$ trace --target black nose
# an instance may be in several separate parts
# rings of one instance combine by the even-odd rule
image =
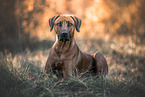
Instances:
[[[62,37],[67,37],[69,35],[66,33],[62,33]]]
[[[71,38],[70,34],[65,30],[64,30],[61,32],[60,33],[58,36],[59,41],[61,41],[65,42],[70,40]]]

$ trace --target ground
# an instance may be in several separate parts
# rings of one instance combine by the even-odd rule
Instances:
[[[57,79],[56,75],[50,74],[45,74],[43,70],[47,58],[49,54],[49,50],[53,43],[53,40],[47,48],[46,43],[50,43],[45,41],[31,46],[36,48],[34,49],[30,48],[26,48],[26,49],[18,53],[13,53],[6,50],[0,53],[0,84],[1,82],[0,91],[0,96],[3,97],[89,97],[87,96],[94,97],[143,97],[145,94],[145,67],[145,59],[144,61],[145,46],[141,45],[137,45],[131,42],[126,42],[122,43],[117,41],[109,40],[111,41],[97,40],[88,40],[81,38],[83,39],[77,39],[77,43],[80,49],[90,53],[94,53],[95,51],[99,51],[103,53],[107,61],[109,67],[109,71],[106,77],[100,75],[96,76],[85,77],[73,76],[69,80]]]

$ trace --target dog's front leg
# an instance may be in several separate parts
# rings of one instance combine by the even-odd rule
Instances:
[[[72,63],[66,62],[65,63],[63,66],[63,77],[66,79],[72,76],[73,70],[73,68]]]
[[[54,61],[49,57],[47,60],[46,64],[44,68],[44,69],[46,73],[52,73],[52,67],[54,63]]]

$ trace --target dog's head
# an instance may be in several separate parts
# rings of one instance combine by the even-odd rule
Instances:
[[[81,31],[79,30],[81,25],[81,20],[78,18],[72,15],[58,15],[56,16],[55,16],[49,19],[49,23],[51,30],[50,28],[50,32],[54,29],[58,37],[58,40],[64,42],[69,41],[73,38],[74,34],[74,32],[75,28],[77,32]]]

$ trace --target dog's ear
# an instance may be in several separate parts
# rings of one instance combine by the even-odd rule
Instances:
[[[52,31],[54,24],[55,20],[61,15],[56,15],[58,16],[55,16],[49,19],[50,33]]]
[[[70,17],[74,20],[75,24],[75,25],[77,32],[80,32],[81,21],[82,20],[74,16],[72,16]]]

